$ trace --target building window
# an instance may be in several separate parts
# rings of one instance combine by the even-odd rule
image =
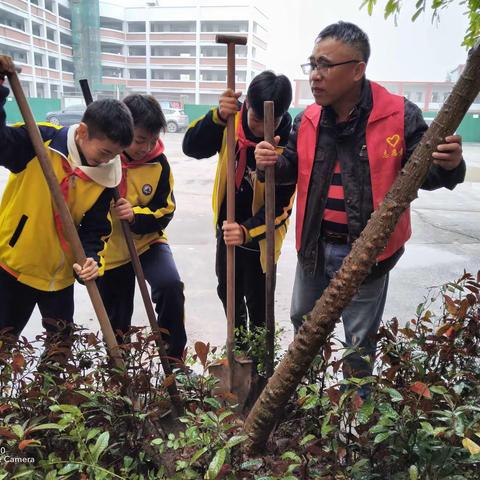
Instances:
[[[52,85],[54,84],[50,85],[50,97],[53,98],[60,98],[59,91],[59,85]]]
[[[151,46],[151,55],[153,56],[162,57],[166,56],[167,57],[181,56],[182,57],[196,57],[196,46],[189,46],[169,45],[167,46]]]
[[[204,32],[248,32],[248,21],[202,21],[201,24],[201,31]]]
[[[54,4],[53,0],[44,0],[45,9],[53,13],[54,11]]]
[[[0,25],[5,25],[20,30],[25,31],[25,24],[24,19],[20,17],[4,10],[0,10]]]
[[[415,101],[418,102],[422,102],[423,100],[423,92],[416,92],[415,97]]]
[[[132,22],[128,22],[128,32],[138,33],[142,33],[146,31],[146,22],[136,21]]]
[[[200,73],[200,80],[205,81],[219,81],[223,82],[226,81],[226,71],[224,70],[202,70]]]
[[[39,0],[30,0],[30,3],[34,5],[38,5],[37,6],[39,5]]]
[[[34,36],[41,37],[41,25],[32,21],[32,33]]]
[[[47,27],[46,30],[47,35],[46,35],[48,40],[55,41],[55,30],[54,30],[51,28]]]
[[[71,21],[71,14],[70,9],[66,7],[61,4],[58,4],[58,12],[59,16],[70,21]]]
[[[439,92],[433,91],[435,92],[432,92],[431,102],[434,103],[439,103],[439,99],[440,95]]]
[[[58,69],[57,64],[57,59],[54,57],[49,56],[48,59],[49,68],[52,69]]]
[[[46,85],[43,83],[36,83],[37,94],[37,98],[45,98],[46,90]]]
[[[60,43],[63,45],[71,47],[72,45],[72,37],[69,35],[60,32]]]
[[[130,78],[133,79],[146,79],[146,69],[130,69],[129,74],[130,72]]]
[[[201,46],[200,53],[201,57],[226,57],[227,53],[227,47],[224,45],[217,45],[213,46]]]
[[[62,71],[72,73],[74,72],[74,69],[73,62],[65,60],[63,60],[61,61],[62,67]]]
[[[41,67],[44,65],[43,60],[43,55],[39,53],[34,53],[34,64]]]
[[[103,67],[102,70],[102,76],[108,77],[119,78],[123,78],[123,70],[122,68],[112,67]]]
[[[196,23],[187,21],[173,21],[171,22],[158,21],[154,22],[151,22],[150,26],[151,32],[196,32]]]
[[[129,55],[134,56],[146,56],[146,46],[144,45],[140,46],[130,46],[128,47],[129,51]]]
[[[123,22],[119,20],[107,17],[100,16],[100,27],[103,28],[120,31],[123,31]]]
[[[114,54],[121,55],[123,52],[123,46],[119,44],[115,44],[111,43],[101,42],[101,52],[104,53]]]
[[[195,70],[177,69],[179,70],[167,69],[161,69],[163,70],[156,69],[151,70],[152,79],[157,80],[172,80],[191,81],[195,80]]]
[[[9,56],[15,61],[23,63],[28,63],[28,59],[27,52],[28,51],[20,49],[0,44],[0,54],[7,55]]]

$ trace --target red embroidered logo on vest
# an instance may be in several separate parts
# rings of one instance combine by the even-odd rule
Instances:
[[[395,134],[386,138],[386,147],[383,154],[383,158],[402,157],[403,155],[403,148],[399,148],[401,149],[397,151],[397,147],[400,142],[401,138],[399,134]]]

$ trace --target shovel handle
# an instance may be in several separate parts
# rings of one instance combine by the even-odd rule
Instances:
[[[266,363],[265,361],[267,379],[273,374],[274,364],[274,345],[275,329],[274,306],[275,272],[275,174],[274,165],[266,168],[265,202],[266,224]],[[274,102],[270,101],[264,101],[264,140],[274,145]]]
[[[42,138],[20,83],[17,72],[8,74],[9,82],[23,118],[35,152],[39,161],[52,196],[56,210],[58,211],[61,219],[63,232],[71,247],[76,263],[83,265],[87,259],[71,215],[61,192],[57,178],[54,172]],[[100,325],[105,342],[116,367],[123,368],[124,363],[120,355],[117,342],[106,311],[95,281],[86,281],[85,284]]]

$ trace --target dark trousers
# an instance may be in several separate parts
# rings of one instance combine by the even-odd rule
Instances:
[[[167,351],[168,355],[177,358],[181,358],[187,341],[184,320],[184,287],[175,264],[172,253],[168,244],[159,243],[151,246],[147,251],[140,255],[140,259],[146,280],[151,288],[151,294],[157,316],[158,325],[162,328],[168,330],[169,334],[164,336],[165,340],[168,344]],[[114,331],[119,330],[124,335],[130,327],[134,308],[135,276],[132,264],[128,263],[112,270],[107,270],[98,282],[100,292]]]
[[[260,252],[240,247],[235,247],[235,329],[240,327],[252,329],[265,326],[266,307],[265,302],[265,285],[266,277],[262,270],[260,260]],[[227,293],[226,276],[226,265],[227,249],[223,237],[222,232],[218,230],[217,237],[216,262],[216,273],[218,281],[217,292],[226,312]]]
[[[43,319],[43,324],[48,333],[52,333],[56,331],[56,327],[45,319],[61,321],[70,325],[73,321],[74,306],[73,291],[73,285],[58,291],[42,291],[21,283],[2,268],[0,268],[0,330],[7,328],[11,328],[10,333],[18,337],[26,325],[36,305],[38,306]]]

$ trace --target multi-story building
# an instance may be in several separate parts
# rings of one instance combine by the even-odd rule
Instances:
[[[450,93],[456,81],[464,66],[463,64],[450,72],[446,81],[442,82],[408,81],[379,81],[379,83],[393,93],[404,96],[416,104],[425,112],[435,112],[439,110]],[[295,107],[303,107],[313,102],[312,96],[308,80],[302,79],[300,80],[295,80],[295,96],[294,103]],[[480,112],[480,94],[475,100],[470,108],[470,112]]]
[[[0,0],[0,53],[10,55],[22,69],[20,79],[28,96],[44,98],[58,98],[62,95],[71,95],[75,92],[70,10],[66,1],[48,0]]]
[[[56,97],[73,94],[76,88],[75,81],[83,77],[91,78],[95,91],[102,95],[114,95],[132,91],[151,93],[161,100],[166,100],[206,104],[216,102],[226,83],[226,46],[215,43],[215,33],[246,35],[248,40],[247,46],[236,46],[236,73],[237,89],[245,91],[248,83],[257,73],[265,69],[268,17],[250,0],[238,0],[232,6],[217,0],[167,0],[160,3],[150,0],[142,7],[123,7],[113,3],[77,0],[0,0],[0,52],[10,54],[22,68],[21,80],[31,97]]]

